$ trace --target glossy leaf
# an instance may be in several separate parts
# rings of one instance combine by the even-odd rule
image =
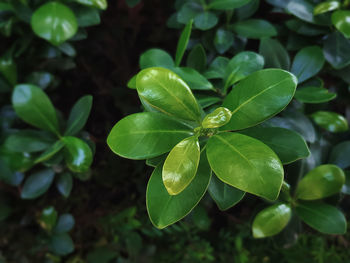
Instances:
[[[345,67],[350,64],[350,40],[345,38],[340,32],[335,32],[327,36],[324,42],[323,52],[326,60],[336,69],[340,69]]]
[[[66,163],[69,169],[74,172],[80,173],[88,171],[92,163],[93,159],[93,154],[91,150],[91,149],[87,143],[80,139],[72,136],[66,136],[61,139],[65,144],[64,153]]]
[[[63,214],[59,216],[57,223],[54,229],[54,232],[60,234],[60,233],[64,233],[68,232],[74,227],[75,223],[74,217],[70,214]]]
[[[68,198],[71,192],[73,185],[73,181],[72,176],[68,173],[62,173],[62,174],[58,176],[56,183],[56,187],[60,194],[66,198]]]
[[[162,67],[166,68],[171,69],[175,66],[175,64],[172,57],[166,51],[159,49],[150,49],[140,55],[140,62],[139,60],[140,68],[143,69],[151,67]]]
[[[92,105],[92,100],[93,100],[92,96],[88,95],[81,98],[76,102],[71,111],[67,122],[67,127],[65,133],[65,135],[74,135],[78,133],[85,125],[88,118],[89,117]]]
[[[347,121],[343,116],[338,114],[334,112],[324,111],[320,111],[313,113],[311,116],[314,122],[321,127],[331,132],[344,132],[348,130],[348,125]]]
[[[43,210],[40,217],[39,222],[42,228],[46,230],[49,234],[56,224],[57,218],[57,212],[53,206],[50,206],[44,209]]]
[[[226,97],[223,103],[223,106],[231,110],[232,114],[231,121],[226,125],[221,128],[224,130],[237,130],[247,128],[255,125],[273,116],[283,110],[293,98],[297,83],[296,77],[292,73],[277,69],[265,69],[253,73],[237,84],[233,90]]]
[[[349,159],[350,153],[350,141],[344,141],[340,143],[336,145],[335,145],[330,154],[329,161],[330,163],[335,164],[341,168],[344,169],[350,167],[350,157]]]
[[[345,176],[343,171],[337,166],[329,164],[325,164],[317,167],[306,174],[298,184],[296,192],[296,197],[303,200],[315,200],[327,197],[340,192],[342,187],[345,182]]]
[[[277,127],[256,127],[245,130],[239,132],[259,140],[271,148],[277,155],[283,164],[288,164],[300,159],[308,157],[310,154],[308,147],[304,139],[297,133],[291,130]]]
[[[202,45],[201,44],[197,44],[191,51],[188,55],[186,63],[187,67],[192,68],[200,72],[204,70],[206,66],[207,62],[207,59],[205,51]]]
[[[267,146],[261,142],[248,136],[236,133],[222,133],[222,134],[211,137],[207,144],[207,152],[208,160],[212,169],[220,180],[239,189],[265,198],[271,200],[275,200],[278,196],[282,184],[284,173],[282,164],[275,153]]]
[[[103,10],[107,9],[107,0],[74,0],[77,2],[84,5],[92,7],[96,7]]]
[[[288,53],[278,40],[268,38],[264,38],[260,40],[259,53],[264,57],[265,65],[266,68],[278,68],[286,70],[289,70],[290,66],[290,58]]]
[[[209,12],[203,12],[194,17],[194,23],[195,27],[201,30],[208,30],[214,27],[218,22],[218,18],[215,13]]]
[[[314,15],[316,15],[332,11],[338,9],[340,6],[341,5],[339,1],[329,0],[330,1],[325,1],[320,3],[316,6],[315,7],[313,11]]]
[[[276,204],[268,207],[258,213],[254,219],[252,227],[253,236],[256,238],[262,238],[272,236],[277,234],[283,230],[287,225],[291,218],[292,211],[290,205],[281,203],[280,204]]]
[[[193,68],[185,67],[178,67],[173,69],[173,71],[181,77],[188,85],[192,90],[215,90],[212,84],[202,75],[194,69]]]
[[[260,70],[264,67],[264,58],[260,55],[254,52],[245,51],[239,53],[232,58],[229,62],[225,70],[225,83],[224,90],[226,90],[235,83],[239,81],[254,72]]]
[[[302,49],[297,53],[295,57],[291,68],[291,72],[298,78],[298,82],[300,83],[316,75],[323,67],[324,61],[324,57],[321,48],[317,46],[310,46]]]
[[[220,28],[216,31],[216,33],[214,39],[214,45],[219,54],[222,54],[229,50],[232,45],[234,42],[234,40],[233,33],[227,30]]]
[[[46,169],[32,174],[25,180],[21,193],[21,198],[26,199],[34,199],[40,196],[46,192],[49,188],[53,181],[55,175],[53,171],[50,169]]]
[[[6,138],[5,145],[9,150],[16,152],[38,152],[47,149],[51,144],[51,140],[46,137],[49,135],[40,131],[32,130],[22,130],[18,132],[11,135]]]
[[[208,4],[208,8],[210,9],[221,10],[225,10],[238,8],[250,2],[252,0],[210,0],[212,1]]]
[[[162,229],[184,218],[199,202],[207,190],[211,175],[211,171],[207,160],[205,154],[201,154],[200,161],[197,173],[195,177],[188,187],[178,195],[169,195],[162,181],[162,165],[159,165],[154,171],[147,185],[146,200],[147,209],[151,222],[158,228]]]
[[[58,255],[64,256],[69,254],[73,252],[74,250],[74,244],[71,238],[68,234],[64,233],[62,234],[56,234],[51,237],[50,242],[50,247],[52,251],[53,252]]]
[[[186,138],[180,142],[171,150],[164,163],[162,172],[162,176],[163,182],[167,191],[171,195],[176,195],[182,192],[191,182],[194,178],[196,174],[199,162],[200,154],[200,148],[197,136]]]
[[[202,122],[202,127],[205,128],[216,128],[220,127],[224,125],[230,121],[232,115],[231,111],[226,108],[222,107],[219,107],[209,114],[205,116],[205,117]]]
[[[313,11],[314,8],[312,4],[306,0],[295,0],[291,1],[288,1],[288,3],[286,7],[287,11],[289,12],[300,19],[304,21],[312,23],[314,22]]]
[[[71,9],[65,5],[58,2],[52,1],[54,2],[49,2],[39,7],[34,13],[31,20],[31,24],[32,28],[36,35],[48,41],[54,45],[59,45],[75,35],[78,28],[78,24],[75,16]]]
[[[265,20],[259,19],[246,19],[248,20],[240,21],[235,23],[231,26],[234,32],[243,37],[257,39],[265,37],[269,37],[276,36],[277,32],[275,28],[272,24]]]
[[[208,188],[208,191],[210,195],[217,205],[219,209],[223,211],[228,209],[232,207],[241,201],[245,195],[245,192],[242,191],[223,182],[214,175],[213,174]]]
[[[200,122],[200,112],[199,107],[188,85],[177,75],[168,69],[162,68],[149,68],[143,70],[137,75],[136,84],[139,96],[152,107],[166,114],[187,120],[196,121]]]
[[[64,147],[64,143],[61,141],[57,141],[53,144],[42,153],[39,157],[35,159],[35,163],[38,163],[46,161],[53,157],[56,154]]]
[[[310,202],[299,202],[296,207],[296,211],[299,217],[307,224],[311,227],[318,231],[322,233],[329,234],[346,234],[346,224],[347,226],[346,220],[343,214],[335,207],[324,203]]]
[[[295,97],[298,101],[305,103],[311,103],[313,104],[318,103],[322,103],[327,102],[336,98],[337,94],[330,92],[326,89],[321,87],[304,87],[306,88],[301,88],[296,90]]]
[[[39,88],[33,85],[25,84],[17,85],[14,90],[12,96],[12,104],[18,116],[24,121],[36,127],[41,129],[50,131],[56,134],[60,133],[59,132],[59,128],[58,121],[55,109],[50,100],[48,96]]]
[[[192,130],[187,126],[163,115],[156,113],[144,112],[130,115],[119,121],[112,129],[107,139],[107,143],[113,152],[123,157],[133,159],[145,159],[158,156],[171,150],[178,142],[187,137],[193,135]]]
[[[179,40],[177,46],[175,58],[175,65],[178,66],[181,64],[182,58],[184,54],[188,44],[190,37],[192,29],[193,20],[190,20],[185,27],[182,32]]]
[[[339,10],[332,13],[332,22],[335,27],[347,38],[350,38],[350,11],[346,10]]]

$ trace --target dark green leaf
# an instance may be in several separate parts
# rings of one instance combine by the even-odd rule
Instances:
[[[296,211],[299,217],[307,224],[311,227],[318,231],[322,233],[329,234],[346,234],[346,224],[347,226],[346,220],[343,214],[335,207],[324,203],[310,202],[299,202],[296,207]]]
[[[206,52],[201,44],[197,44],[191,51],[188,55],[186,63],[187,67],[192,68],[200,72],[201,72],[205,69],[207,62]]]
[[[209,9],[224,10],[233,9],[238,8],[250,2],[252,0],[211,0],[208,6]]]
[[[54,77],[51,73],[42,71],[37,71],[39,72],[33,72],[28,76],[26,78],[26,82],[40,87],[40,88],[45,89],[51,85],[54,81]]]
[[[346,10],[339,10],[332,13],[332,22],[335,27],[347,38],[350,38],[350,11]]]
[[[335,164],[341,168],[344,169],[350,167],[350,157],[349,159],[350,153],[350,141],[343,141],[335,146],[332,150],[329,158],[329,162]]]
[[[145,159],[158,156],[171,150],[178,142],[187,137],[193,135],[192,129],[183,124],[173,120],[161,114],[156,113],[144,112],[130,115],[119,121],[112,129],[108,137],[107,142],[112,151],[123,157],[133,159]]]
[[[324,42],[323,52],[326,60],[336,69],[340,69],[345,67],[350,64],[350,40],[346,39],[340,32],[335,32],[327,36]]]
[[[71,238],[68,234],[64,233],[62,234],[56,234],[51,237],[50,242],[50,247],[53,253],[58,254],[56,255],[64,256],[69,254],[73,252],[74,250],[74,244]]]
[[[320,111],[313,113],[311,116],[314,122],[317,124],[321,127],[331,132],[344,132],[348,130],[348,125],[347,121],[343,116],[338,114],[334,112],[324,111]]]
[[[12,85],[16,85],[17,81],[17,66],[15,62],[14,62],[12,58],[11,58],[4,57],[0,58],[0,75],[2,74],[7,81]]]
[[[58,121],[55,109],[50,100],[48,96],[39,88],[33,85],[25,84],[17,85],[14,90],[12,96],[12,103],[15,110],[18,116],[23,120],[28,123],[41,129],[50,131],[56,134],[59,134],[59,128]]]
[[[218,18],[215,13],[209,12],[204,12],[199,14],[194,17],[194,24],[196,27],[197,28],[201,30],[207,30],[213,28],[218,22]]]
[[[59,216],[57,223],[54,229],[54,232],[58,234],[66,233],[68,232],[74,227],[75,223],[74,217],[70,214],[63,214]]]
[[[195,69],[187,67],[178,67],[173,69],[173,71],[181,77],[188,85],[192,90],[214,90],[214,88],[212,84],[203,76],[198,72]]]
[[[306,87],[304,88],[296,89],[295,98],[301,102],[306,103],[322,103],[327,102],[336,98],[337,94],[330,92],[326,89],[321,87]]]
[[[271,200],[275,200],[278,196],[282,183],[284,174],[283,167],[277,156],[268,146],[257,140],[241,134],[235,133],[222,133],[222,134],[211,137],[207,144],[207,152],[208,160],[212,169],[220,180],[239,189],[265,198]]]
[[[223,211],[228,209],[232,207],[241,201],[245,195],[245,192],[242,191],[223,182],[214,175],[213,174],[209,185],[208,191],[210,195],[217,205],[219,209]]]
[[[56,186],[57,190],[66,198],[68,198],[71,192],[73,185],[73,181],[72,176],[68,173],[62,173],[64,174],[60,174],[58,178],[57,177]]]
[[[38,152],[47,149],[52,143],[47,134],[40,131],[32,130],[22,130],[18,132],[7,137],[5,144],[6,148],[7,148],[12,151],[17,152]]]
[[[287,11],[289,12],[300,19],[304,21],[313,23],[314,22],[313,11],[314,8],[312,4],[306,0],[291,0],[293,1],[289,1],[286,7]]]
[[[166,68],[171,69],[175,66],[175,64],[171,56],[166,51],[159,49],[149,49],[140,56],[140,62],[139,60],[140,68],[143,69],[151,67],[162,67]]]
[[[35,163],[38,163],[43,162],[48,160],[61,150],[63,148],[64,144],[62,141],[57,141],[53,144],[46,150],[36,159],[35,158]]]
[[[100,14],[98,10],[94,8],[81,6],[79,7],[74,9],[74,12],[76,16],[77,22],[79,27],[87,27],[96,25],[100,24],[101,20],[100,18]]]
[[[290,66],[290,58],[288,53],[284,47],[282,46],[278,40],[268,38],[264,38],[260,40],[259,53],[264,57],[265,63],[265,67],[268,68],[278,68],[286,70],[289,70]]]
[[[180,66],[182,59],[183,56],[188,44],[190,37],[192,29],[193,20],[190,20],[185,27],[182,32],[177,46],[175,58],[175,64],[176,66]]]
[[[258,213],[254,219],[252,227],[253,236],[256,238],[262,238],[272,236],[277,234],[283,230],[286,226],[290,220],[292,212],[290,205],[281,203],[280,204],[276,204],[268,207]]]
[[[57,218],[57,212],[53,206],[51,206],[44,209],[43,209],[39,222],[42,228],[46,230],[46,231],[50,233],[53,228],[56,224]]]
[[[309,156],[310,152],[306,143],[304,139],[297,133],[291,130],[275,127],[256,127],[245,130],[239,132],[241,133],[257,139],[261,141],[271,148],[277,155],[283,164],[291,163],[299,159],[305,158]]]
[[[74,135],[78,133],[85,125],[88,118],[89,117],[92,105],[92,100],[93,100],[92,96],[88,95],[81,98],[76,102],[71,111],[67,122],[67,127],[65,133],[65,135]]]
[[[25,180],[21,193],[21,198],[26,199],[34,199],[40,196],[46,192],[49,188],[53,181],[55,174],[51,169],[46,169],[32,174]]]
[[[158,228],[162,229],[180,220],[188,214],[196,206],[203,196],[207,189],[211,175],[211,171],[207,160],[205,154],[202,154],[200,160],[197,173],[195,177],[188,187],[184,191],[177,195],[169,195],[162,181],[162,165],[159,165],[154,171],[148,183],[146,195],[146,201],[147,209],[151,222]]]
[[[227,30],[220,28],[216,31],[214,42],[215,47],[219,54],[222,54],[226,52],[232,46],[234,41],[233,34],[233,33]]]
[[[237,130],[247,128],[255,125],[275,115],[284,109],[293,98],[297,83],[297,80],[295,76],[289,72],[277,69],[265,69],[253,73],[238,83],[232,91],[228,94],[222,105],[232,111],[232,117],[230,122],[221,128],[224,130]]]
[[[272,24],[265,20],[259,19],[246,19],[248,20],[240,21],[235,23],[230,27],[232,28],[234,32],[243,37],[257,39],[265,37],[269,37],[276,36],[277,32],[275,28]]]
[[[34,13],[31,20],[31,25],[34,32],[40,37],[47,40],[54,45],[59,45],[75,35],[77,31],[78,27],[77,21],[75,16],[71,9],[65,5],[58,2],[49,2],[39,7]]]
[[[103,10],[107,9],[107,0],[74,0],[77,2],[84,5],[91,7],[96,7]]]

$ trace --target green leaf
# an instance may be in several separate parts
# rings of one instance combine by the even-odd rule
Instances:
[[[202,127],[205,128],[216,128],[220,127],[224,125],[230,121],[232,115],[231,111],[226,108],[222,107],[219,107],[209,114],[205,116],[205,117],[202,122]]]
[[[55,174],[51,169],[46,169],[32,174],[25,180],[21,193],[21,198],[24,199],[34,199],[40,196],[46,192],[49,188],[53,181]]]
[[[65,5],[58,2],[52,1],[54,2],[49,2],[39,7],[34,13],[31,20],[31,25],[33,30],[35,34],[44,39],[57,46],[64,42],[75,35],[78,28],[78,24],[75,16],[71,9]]]
[[[89,116],[91,110],[93,97],[89,95],[88,95],[81,98],[76,102],[71,111],[67,122],[67,127],[65,133],[66,137],[68,135],[74,135],[78,133],[84,127]]]
[[[162,155],[148,159],[146,161],[146,165],[153,167],[157,167],[160,163],[164,163],[165,160],[168,154],[164,154]]]
[[[12,58],[3,56],[5,57],[0,58],[0,72],[9,83],[9,84],[14,85],[16,85],[17,81],[17,66],[15,62],[14,62]]]
[[[337,165],[326,164],[317,167],[306,174],[298,184],[296,192],[296,198],[304,200],[315,200],[323,198],[339,193],[342,187],[345,182],[345,176],[343,171]]]
[[[112,129],[107,139],[107,143],[113,152],[123,157],[133,159],[145,159],[158,156],[171,150],[178,142],[187,137],[193,135],[191,128],[181,123],[167,117],[161,114],[155,113],[146,112],[130,115],[119,121]]]
[[[128,7],[132,8],[139,4],[141,0],[126,0],[126,2],[128,6]]]
[[[337,9],[340,8],[341,5],[339,1],[329,0],[330,1],[325,1],[320,3],[315,7],[313,11],[314,15],[317,15],[332,11]]]
[[[277,32],[275,28],[272,24],[265,20],[259,19],[246,19],[248,20],[240,21],[235,23],[230,26],[234,32],[243,37],[257,39],[265,37],[269,37],[276,36]]]
[[[350,171],[345,171],[346,181],[345,179],[345,184],[343,186],[341,191],[343,194],[350,195]]]
[[[66,198],[68,198],[71,192],[73,185],[73,180],[71,174],[67,173],[64,173],[60,174],[56,182],[56,187],[60,194]]]
[[[218,97],[203,95],[204,96],[197,95],[197,100],[199,104],[200,104],[202,108],[206,108],[215,104],[222,101],[221,100],[219,97]]]
[[[214,39],[214,45],[219,54],[222,54],[226,52],[233,44],[234,40],[233,33],[227,30],[220,28],[216,31],[216,33]]]
[[[40,131],[32,130],[22,130],[18,132],[7,137],[5,143],[5,147],[14,152],[38,152],[47,149],[52,143],[50,139],[48,138],[48,134]]]
[[[339,10],[332,13],[332,22],[335,27],[347,38],[350,38],[350,11],[346,10]]]
[[[286,70],[289,70],[290,66],[290,58],[288,53],[278,40],[268,38],[264,38],[260,40],[259,53],[264,57],[265,65],[266,68],[278,68]]]
[[[190,37],[192,29],[193,20],[190,20],[186,25],[181,34],[177,46],[175,58],[175,64],[176,66],[180,66],[182,59],[183,56],[188,44]]]
[[[96,25],[99,25],[101,22],[100,14],[99,10],[98,10],[94,8],[82,6],[78,6],[80,7],[74,8],[74,12],[76,16],[77,22],[79,27],[88,27]]]
[[[220,180],[241,190],[271,200],[277,199],[283,180],[284,173],[282,164],[275,153],[267,146],[261,142],[248,136],[236,133],[222,133],[222,134],[211,137],[207,144],[207,156],[211,167]]]
[[[328,33],[328,30],[323,27],[304,22],[298,19],[291,19],[286,22],[286,26],[291,30],[301,35],[304,35],[309,37],[311,36],[315,36],[324,35]]]
[[[293,97],[297,84],[297,80],[295,76],[289,72],[277,69],[265,69],[253,73],[238,83],[232,91],[226,97],[223,103],[223,106],[231,110],[232,114],[231,121],[226,125],[221,128],[224,130],[237,130],[247,128],[255,125],[275,115],[284,109],[289,103]]]
[[[75,223],[74,217],[70,214],[63,214],[59,216],[57,223],[54,229],[54,232],[57,234],[67,233],[68,232],[74,227]]]
[[[54,83],[55,77],[54,79],[54,75],[48,72],[42,71],[36,71],[38,72],[33,72],[25,78],[26,83],[29,83],[37,86],[41,88],[41,89],[45,89]]]
[[[222,10],[226,10],[238,8],[250,2],[252,0],[211,0],[207,7],[209,9]]]
[[[78,173],[82,173],[88,171],[92,163],[93,159],[93,154],[91,149],[87,143],[80,139],[72,136],[66,136],[61,138],[61,140],[65,143],[64,154],[66,163],[69,169],[74,172]]]
[[[290,220],[292,212],[290,205],[281,203],[280,204],[276,204],[268,207],[258,213],[254,219],[252,226],[252,230],[254,238],[263,238],[275,235],[282,231],[287,225]]]
[[[193,208],[197,205],[207,190],[211,175],[211,171],[208,162],[204,153],[201,154],[201,155],[197,173],[195,177],[188,187],[178,195],[169,195],[162,181],[162,165],[158,165],[154,171],[148,183],[146,195],[146,201],[147,209],[151,222],[158,228],[162,229],[180,220],[190,213]]]
[[[187,67],[192,68],[200,72],[201,72],[206,68],[207,60],[206,53],[202,45],[201,44],[197,44],[191,51],[188,55],[186,63]]]
[[[137,76],[136,85],[139,96],[152,107],[166,114],[187,120],[200,122],[201,116],[199,106],[187,84],[177,75],[168,69],[162,68],[149,68],[141,71]]]
[[[348,130],[348,125],[347,121],[343,116],[338,114],[334,112],[324,111],[317,111],[311,115],[311,117],[315,123],[319,125],[321,127],[331,132],[344,132]]]
[[[312,4],[306,0],[295,0],[291,1],[288,1],[288,3],[286,7],[287,11],[289,12],[300,19],[304,21],[312,23],[314,22],[313,11],[314,8]]]
[[[92,7],[96,7],[100,9],[105,10],[107,9],[107,0],[74,0],[77,2],[84,5]]]
[[[302,49],[297,53],[295,57],[291,68],[291,72],[298,78],[298,82],[300,83],[314,76],[323,68],[324,62],[324,57],[321,48],[317,46],[310,46]]]
[[[53,206],[50,206],[44,209],[43,210],[40,217],[39,222],[42,228],[46,230],[49,234],[56,224],[57,218],[57,212]]]
[[[150,49],[145,52],[141,54],[139,64],[140,64],[140,68],[143,69],[151,67],[162,67],[166,68],[171,69],[175,66],[175,64],[172,57],[166,51],[159,49]]]
[[[24,121],[36,127],[41,129],[50,131],[56,134],[59,134],[59,126],[57,117],[55,109],[50,100],[48,96],[39,88],[33,85],[25,84],[17,85],[14,90],[12,96],[12,103],[15,110],[18,116]]]
[[[180,9],[176,14],[176,21],[182,24],[188,24],[192,18],[193,19],[197,14],[199,14],[203,12],[203,9],[201,5],[195,2],[192,2],[192,1],[182,5]]]
[[[206,78],[211,79],[223,79],[225,76],[226,72],[226,68],[228,64],[230,61],[228,58],[219,56],[220,57],[217,57],[213,60],[208,69],[204,74]]]
[[[245,195],[245,192],[242,191],[225,183],[220,180],[214,175],[213,175],[210,182],[208,189],[208,191],[210,195],[217,205],[220,210],[223,211],[228,209],[232,207],[241,201]]]
[[[235,83],[241,80],[249,75],[254,72],[260,70],[264,67],[264,58],[260,55],[254,52],[245,51],[239,53],[232,58],[229,62],[225,70],[225,81],[224,90],[227,91],[227,89]]]
[[[312,103],[314,104],[327,102],[336,98],[337,94],[330,92],[326,89],[321,87],[304,87],[306,88],[301,88],[296,90],[295,97],[298,101],[305,103]]]
[[[218,22],[218,18],[215,13],[209,12],[204,12],[199,14],[194,17],[194,23],[195,27],[201,30],[208,30],[214,27]]]
[[[329,234],[346,234],[346,224],[347,226],[346,220],[343,214],[335,207],[324,203],[310,202],[302,202],[297,203],[296,210],[299,217],[308,225],[318,231],[322,233]]]
[[[341,69],[345,67],[350,64],[350,40],[345,38],[340,32],[334,32],[326,37],[324,43],[323,52],[326,60],[336,69]]]
[[[46,161],[53,157],[56,154],[64,147],[64,143],[61,141],[57,141],[53,144],[38,157],[34,162],[35,164]]]
[[[187,188],[194,178],[196,174],[199,162],[200,154],[200,148],[197,136],[191,136],[193,137],[186,138],[180,142],[171,150],[164,163],[162,173],[162,177],[164,185],[170,195],[176,195],[180,193]]]
[[[350,141],[344,141],[334,146],[334,147],[330,153],[329,162],[338,166],[343,169],[350,167],[350,157],[349,159],[350,153]]]
[[[194,69],[193,68],[185,67],[177,67],[172,70],[181,77],[188,85],[192,90],[215,90],[212,84],[202,75]]]
[[[136,89],[136,79],[137,75],[135,75],[128,81],[127,86],[128,88],[132,89]]]
[[[62,234],[56,234],[52,236],[50,240],[50,244],[49,244],[52,251],[54,253],[58,255],[63,256],[67,255],[73,252],[74,250],[74,244],[71,238],[68,234],[64,233]]]
[[[271,148],[277,155],[283,164],[288,164],[300,159],[306,158],[311,154],[306,143],[304,139],[297,133],[291,130],[286,129],[277,127],[255,127],[245,130],[239,132],[243,134],[257,139],[265,144]]]

